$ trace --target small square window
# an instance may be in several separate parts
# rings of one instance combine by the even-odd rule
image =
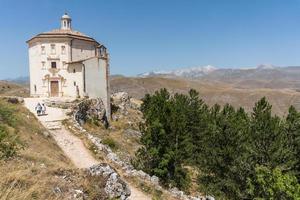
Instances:
[[[74,86],[76,86],[76,81],[74,81]]]
[[[41,46],[41,54],[44,55],[45,53],[45,46]]]
[[[76,73],[76,69],[73,69],[73,73]]]
[[[55,44],[51,44],[51,54],[56,54],[56,51]]]
[[[51,68],[57,68],[56,62],[51,62]]]
[[[64,55],[65,55],[66,51],[65,53],[65,46],[61,46],[61,54]]]
[[[42,66],[43,70],[45,67],[45,63],[46,62],[42,61]]]

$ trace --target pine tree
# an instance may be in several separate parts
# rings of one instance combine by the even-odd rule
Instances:
[[[237,111],[231,106],[227,104],[221,111],[218,111],[220,106],[216,106],[211,110],[214,121],[211,125],[211,130],[205,141],[206,144],[203,158],[205,161],[200,168],[206,170],[206,175],[199,179],[205,181],[208,186],[208,191],[213,191],[217,188],[228,195],[232,200],[234,197],[241,196],[242,191],[246,186],[246,181],[241,167],[243,167],[244,159],[243,155],[246,150],[245,144],[245,138],[247,135],[247,128],[249,121],[247,115],[242,108]]]
[[[286,118],[286,127],[288,135],[289,143],[291,149],[293,149],[295,157],[297,158],[294,168],[295,172],[297,176],[298,180],[300,180],[300,156],[299,158],[300,152],[300,113],[298,112],[297,111],[294,106],[292,106],[289,108],[289,112]]]
[[[141,125],[141,131],[144,133],[141,139],[141,141],[144,146],[138,150],[135,161],[133,161],[134,165],[141,168],[151,175],[157,175],[164,185],[171,184],[180,188],[184,189],[188,188],[189,178],[183,166],[185,159],[186,149],[183,141],[188,141],[188,135],[186,129],[187,120],[186,117],[188,102],[188,96],[176,94],[174,96],[170,96],[166,89],[163,89],[153,95],[145,95],[141,109],[144,115],[145,123]]]
[[[251,134],[250,132],[249,161],[254,168],[256,164],[266,166],[272,169],[278,166],[285,170],[289,170],[294,164],[295,160],[292,149],[290,147],[288,141],[288,135],[285,128],[285,121],[281,119],[277,116],[272,116],[271,109],[272,107],[266,99],[265,97],[258,101],[255,105],[251,118],[250,128]]]
[[[189,137],[188,136],[188,141],[185,141],[187,150],[187,157],[189,158],[188,162],[191,164],[196,164],[200,162],[201,162],[200,152],[204,151],[203,150],[203,146],[202,141],[205,134],[208,129],[209,108],[208,107],[200,98],[199,100],[199,94],[198,92],[194,90],[190,90],[189,93],[189,103],[187,113],[187,127],[186,127]]]

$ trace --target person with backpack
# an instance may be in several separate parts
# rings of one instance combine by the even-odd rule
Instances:
[[[40,116],[42,111],[42,107],[40,103],[38,103],[35,108],[36,112],[37,110],[37,115]]]

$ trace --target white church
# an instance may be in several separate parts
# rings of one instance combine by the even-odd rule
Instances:
[[[106,47],[98,42],[94,39],[84,34],[72,29],[72,20],[68,14],[64,14],[61,18],[61,28],[39,34],[27,41],[29,48],[30,96],[35,97],[67,97],[82,98],[86,97],[91,98],[95,98],[100,97],[105,105],[108,115],[110,115],[110,103],[109,80],[109,57]]]

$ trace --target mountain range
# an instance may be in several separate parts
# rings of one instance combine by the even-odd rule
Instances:
[[[182,78],[196,80],[202,80],[212,82],[223,82],[227,83],[232,84],[237,88],[274,88],[283,88],[296,89],[300,88],[300,66],[279,67],[271,65],[258,65],[257,67],[239,68],[218,68],[213,66],[207,65],[209,66],[198,67],[194,67],[178,69],[170,71],[155,71],[139,74],[138,77],[155,77],[157,76],[167,78]]]

